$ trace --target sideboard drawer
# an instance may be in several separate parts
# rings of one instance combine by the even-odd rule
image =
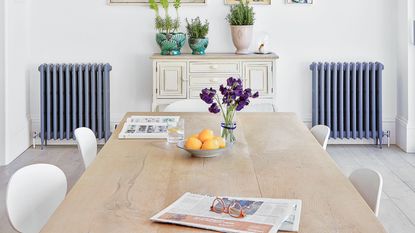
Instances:
[[[230,77],[232,77],[239,78],[240,74],[220,74],[216,75],[208,74],[198,74],[194,75],[190,75],[190,85],[191,87],[196,86],[201,87],[205,87],[207,88],[215,86],[219,87],[222,84],[226,85],[226,80]]]
[[[222,62],[218,62],[214,61],[216,62],[190,62],[190,70],[189,68],[190,73],[239,73],[240,71],[240,63],[238,62],[228,62],[224,61]]]

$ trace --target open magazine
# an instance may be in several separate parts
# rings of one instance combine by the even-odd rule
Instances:
[[[222,197],[225,203],[229,203],[233,201],[237,201],[245,211],[246,216],[242,218],[235,218],[226,213],[219,214],[209,210],[212,203],[216,197],[194,194],[190,193],[186,193],[172,204],[151,218],[151,220],[157,222],[174,224],[222,232],[249,233],[275,233],[279,230],[290,231],[298,231],[299,227],[302,200],[269,199],[267,198],[244,198]]]
[[[168,126],[170,124],[177,124],[180,118],[179,116],[130,116],[126,121],[118,137],[120,139],[128,139],[151,138],[167,138]]]

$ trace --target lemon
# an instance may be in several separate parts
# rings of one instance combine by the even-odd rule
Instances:
[[[209,139],[205,141],[202,146],[202,150],[212,150],[219,149],[219,144],[217,140],[215,139]]]
[[[202,142],[199,139],[192,137],[190,138],[186,141],[185,146],[186,149],[195,150],[200,150],[202,146]]]
[[[206,141],[214,138],[214,134],[212,130],[208,129],[205,129],[200,132],[198,137],[200,141],[204,142]]]

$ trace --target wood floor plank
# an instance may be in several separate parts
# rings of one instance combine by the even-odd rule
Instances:
[[[400,157],[394,153],[397,152],[392,148],[385,148],[381,150],[371,145],[346,145],[348,146],[343,146],[346,151],[347,156],[353,157],[358,163],[361,168],[365,167],[376,170],[382,174],[384,181],[384,185],[383,189],[385,196],[387,196],[389,200],[389,207],[391,203],[395,205],[395,209],[400,210],[400,215],[406,217],[403,219],[408,219],[408,222],[415,227],[414,223],[415,215],[415,207],[410,203],[415,203],[415,193],[405,181],[401,179],[397,173],[398,167],[390,165],[385,161],[382,155],[393,157]],[[381,204],[380,212],[382,213],[383,219],[395,218],[394,214],[388,212],[388,209],[383,209]],[[406,232],[404,231],[388,231],[391,233],[395,233]],[[392,226],[387,227],[384,221],[383,223],[388,230],[394,227]],[[415,168],[411,170],[414,175],[415,173]],[[332,157],[336,160],[337,155]]]
[[[381,201],[381,207],[379,215],[379,218],[389,233],[406,233],[415,232],[415,227],[413,223],[396,205],[390,198],[384,195]]]

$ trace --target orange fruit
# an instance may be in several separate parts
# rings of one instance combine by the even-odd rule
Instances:
[[[199,134],[199,137],[198,137],[200,141],[204,142],[206,141],[214,138],[214,134],[212,130],[208,129],[206,129],[202,130]]]
[[[217,140],[220,148],[225,148],[226,146],[226,141],[221,137],[218,136],[213,139]]]
[[[199,139],[192,137],[190,138],[186,141],[185,146],[186,149],[195,150],[200,150],[202,146],[202,142]]]
[[[198,138],[198,134],[196,134],[189,136],[187,139],[187,140],[191,138],[195,138],[199,140]]]
[[[209,139],[204,142],[202,146],[202,150],[212,150],[219,149],[219,144],[217,140],[215,139]]]

